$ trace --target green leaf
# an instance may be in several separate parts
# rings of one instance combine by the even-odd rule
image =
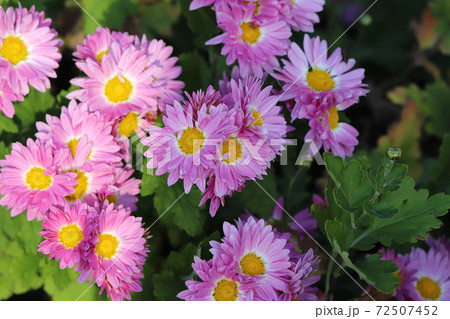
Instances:
[[[83,5],[84,27],[84,32],[87,34],[94,33],[99,25],[103,27],[108,27],[114,29],[119,29],[124,23],[127,17],[136,14],[138,9],[138,0],[104,0],[100,1],[96,0],[84,0],[82,4]]]
[[[194,256],[197,254],[197,247],[191,243],[188,243],[181,252],[173,251],[170,254],[165,263],[165,269],[169,269],[175,274],[180,276],[192,272],[191,264],[192,264]]]
[[[166,183],[161,183],[156,192],[154,198],[154,204],[158,213],[165,222],[174,224],[186,231],[187,235],[194,236],[198,235],[201,233],[205,219],[205,212],[201,212],[198,206],[201,198],[201,194],[199,190],[194,187],[189,194],[185,194],[183,186],[181,181],[169,188]]]
[[[168,270],[164,270],[161,274],[156,274],[153,276],[154,288],[154,294],[158,299],[163,300],[177,300],[176,297],[177,294],[186,289],[184,282],[175,276],[172,271]]]
[[[183,71],[180,78],[186,85],[185,90],[189,92],[200,89],[206,89],[211,83],[211,78],[212,74],[210,65],[206,62],[204,58],[196,51],[189,53],[184,53],[180,55],[180,64]]]
[[[362,169],[361,164],[356,160],[352,160],[344,164],[341,157],[332,157],[329,155],[325,155],[325,161],[327,170],[335,183],[334,196],[337,203],[342,209],[350,213],[354,213],[362,210],[364,201],[370,198],[373,191],[372,186],[365,173]]]
[[[142,17],[141,22],[143,28],[151,33],[160,33],[158,34],[170,33],[172,25],[178,20],[180,14],[180,10],[178,6],[172,3],[166,2],[159,2],[146,6],[142,11]]]
[[[394,274],[398,269],[396,265],[390,261],[380,261],[381,255],[380,254],[372,255],[362,261],[355,264],[350,258],[348,251],[349,248],[354,239],[353,234],[337,219],[333,221],[328,220],[325,225],[327,236],[333,248],[342,258],[345,265],[357,272],[361,280],[364,280],[379,290],[388,293],[392,292],[395,288],[399,280]]]
[[[373,248],[378,241],[387,247],[391,245],[393,241],[400,243],[416,243],[418,238],[427,238],[427,234],[431,229],[435,229],[440,227],[442,223],[437,217],[441,216],[447,213],[450,206],[450,196],[443,194],[437,194],[429,197],[429,192],[424,189],[417,191],[414,188],[415,184],[413,179],[409,177],[405,178],[397,191],[385,193],[384,200],[387,203],[393,203],[398,211],[393,217],[386,219],[373,218],[368,229],[363,232],[354,242],[352,246],[358,249],[367,250]]]
[[[141,185],[140,184],[141,191],[140,195],[142,196],[146,196],[153,195],[161,184],[162,184],[162,178],[153,174],[155,173],[153,172],[150,174],[143,174]]]
[[[15,107],[16,113],[17,118],[21,121],[22,127],[33,132],[35,131],[35,123],[37,119],[37,114],[40,114],[42,119],[44,118],[44,114],[54,106],[55,100],[49,91],[42,93],[34,89],[31,89],[29,94],[25,98],[23,102],[17,103]]]
[[[16,133],[18,132],[18,128],[13,119],[7,117],[3,114],[0,114],[0,132]]]
[[[384,255],[380,254],[374,254],[366,258],[365,258],[357,262],[355,266],[360,277],[360,278],[365,280],[379,290],[385,293],[392,293],[396,287],[400,283],[400,279],[394,273],[398,271],[398,267],[392,261],[388,260],[379,260]]]
[[[204,47],[204,43],[215,35],[218,30],[216,22],[214,18],[214,13],[208,8],[203,8],[196,10],[191,11],[189,8],[191,1],[185,0],[177,0],[182,13],[186,18],[188,27],[190,28],[192,32],[199,35],[199,39],[196,39],[196,44],[200,47]]]

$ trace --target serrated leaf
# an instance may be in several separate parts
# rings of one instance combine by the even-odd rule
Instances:
[[[205,218],[205,212],[201,212],[198,204],[201,198],[201,194],[199,190],[194,187],[189,194],[185,194],[181,181],[173,186],[169,187],[165,183],[160,185],[154,196],[154,205],[159,215],[167,221],[170,221],[181,229],[185,230],[188,235],[195,236],[201,233]]]
[[[191,266],[193,259],[197,252],[197,247],[191,243],[188,243],[180,252],[174,251],[171,252],[165,263],[165,269],[169,269],[175,274],[179,276],[184,275],[190,272]]]
[[[382,219],[374,218],[371,222],[370,227],[366,230],[357,238],[353,244],[354,248],[365,250],[372,249],[377,241],[381,242],[384,246],[389,247],[393,241],[400,243],[416,243],[418,237],[426,238],[428,233],[432,229],[439,228],[442,223],[437,217],[445,215],[450,207],[450,196],[443,194],[437,194],[430,197],[428,191],[424,189],[418,191],[414,190],[414,180],[409,177],[405,178],[397,191],[385,193],[384,198],[385,202],[389,203],[393,203],[398,211],[392,218],[386,219]]]
[[[336,186],[333,193],[337,204],[344,210],[350,213],[354,213],[358,211],[362,211],[363,202],[370,199],[373,189],[371,184],[362,168],[360,163],[356,160],[352,160],[344,164],[339,157],[330,158],[332,157],[326,155],[325,159],[326,167]]]
[[[345,228],[345,226],[337,219],[333,221],[328,220],[325,225],[327,236],[333,248],[342,258],[345,265],[357,272],[361,280],[365,280],[365,281],[381,291],[388,293],[392,292],[395,288],[399,280],[393,273],[398,270],[396,265],[390,261],[380,261],[382,254],[372,255],[366,259],[356,264],[351,260],[348,252],[347,251],[354,239],[352,232]]]
[[[393,217],[398,211],[395,206],[394,204],[385,202],[386,201],[382,201],[380,202],[372,203],[366,202],[364,205],[364,211],[369,215],[383,219],[387,219]]]

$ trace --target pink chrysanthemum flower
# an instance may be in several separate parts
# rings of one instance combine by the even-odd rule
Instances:
[[[124,50],[126,50],[133,44],[134,40],[134,36],[130,35],[125,32],[119,32],[111,31],[107,28],[102,28],[98,27],[95,33],[87,35],[86,39],[83,40],[83,44],[77,45],[77,51],[75,51],[73,55],[78,59],[77,61],[90,59],[90,60],[101,64],[102,60],[104,56],[110,54],[111,47],[114,43]]]
[[[238,6],[230,6],[224,3],[216,5],[218,26],[226,32],[206,42],[207,45],[212,45],[224,43],[221,53],[227,57],[226,63],[229,65],[238,60],[242,76],[253,74],[260,78],[263,76],[263,69],[270,74],[274,68],[279,66],[276,56],[281,56],[285,55],[289,47],[291,32],[289,27],[284,21],[273,18],[263,21],[259,21],[254,18],[254,10],[244,10]]]
[[[236,271],[236,265],[232,264],[224,266],[219,259],[215,258],[209,261],[205,261],[194,255],[194,262],[192,266],[195,272],[202,281],[198,281],[190,280],[186,281],[187,290],[180,292],[176,297],[189,301],[246,301],[253,300],[253,290],[257,285],[255,279],[249,278],[242,280]]]
[[[185,107],[193,110],[193,118],[196,122],[198,118],[197,113],[205,104],[207,110],[218,105],[222,103],[221,93],[216,91],[212,86],[209,86],[206,91],[200,90],[191,94],[185,92],[187,99],[184,103]]]
[[[141,283],[136,280],[136,274],[141,273],[142,269],[148,250],[146,246],[146,237],[141,218],[130,215],[130,211],[122,207],[115,209],[113,204],[105,204],[101,209],[97,218],[97,234],[93,240],[94,246],[90,251],[88,258],[88,262],[80,265],[77,269],[81,271],[78,281],[83,283],[90,275],[90,283],[96,282],[101,287],[107,290],[109,296],[111,296],[110,289],[133,288],[141,287]]]
[[[216,2],[220,2],[223,0],[193,0],[190,5],[190,10],[195,10],[202,7],[209,6],[215,3]]]
[[[358,142],[357,136],[360,134],[354,127],[347,123],[339,122],[339,112],[343,109],[341,105],[337,105],[330,108],[325,108],[319,107],[315,116],[312,117],[309,121],[310,129],[305,136],[305,141],[313,141],[315,149],[310,148],[311,151],[318,150],[323,147],[325,151],[330,151],[334,154],[342,157],[351,156]]]
[[[84,136],[86,140],[92,147],[85,160],[89,162],[108,162],[115,163],[119,162],[121,158],[118,153],[120,149],[119,146],[111,134],[111,126],[102,120],[99,115],[89,112],[87,105],[83,103],[79,104],[72,100],[67,108],[62,107],[60,118],[51,118],[48,124],[44,123],[37,123],[38,132],[35,136],[42,140],[51,140],[54,145],[58,148],[62,148],[67,147],[74,158],[78,150],[78,144]]]
[[[166,115],[163,119],[165,125],[164,129],[154,125],[149,127],[150,137],[143,139],[142,144],[149,146],[149,150],[144,155],[150,159],[146,167],[156,170],[156,174],[161,175],[168,172],[168,186],[172,185],[181,178],[184,182],[184,188],[187,194],[195,183],[201,191],[205,191],[206,179],[215,165],[214,158],[217,146],[223,140],[223,133],[229,130],[231,126],[228,116],[228,107],[222,104],[208,110],[205,104],[197,113],[197,121],[193,120],[194,111],[192,107],[183,108],[180,103],[175,102],[174,107],[167,105]]]
[[[316,115],[318,107],[330,108],[337,105],[344,109],[359,101],[360,97],[366,94],[369,91],[363,88],[367,85],[362,83],[364,76],[364,69],[357,69],[351,70],[356,63],[354,59],[350,59],[344,63],[340,48],[336,49],[328,58],[327,55],[328,49],[326,40],[321,41],[319,37],[311,38],[307,35],[304,36],[304,51],[296,43],[292,43],[291,47],[288,53],[288,60],[283,60],[285,66],[274,77],[278,79],[284,83],[283,88],[284,92],[280,97],[281,100],[286,100],[295,99],[295,104],[291,113],[292,119],[301,118],[311,118]]]
[[[216,258],[220,258],[224,265],[235,263],[240,274],[245,277],[254,277],[258,279],[259,285],[254,291],[254,296],[255,300],[278,300],[278,296],[277,291],[285,291],[287,287],[285,279],[291,275],[289,256],[290,250],[285,248],[286,243],[285,239],[277,238],[271,226],[265,224],[264,220],[257,221],[251,217],[244,223],[240,218],[237,222],[237,227],[228,223],[224,223],[223,228],[225,237],[223,238],[221,243],[213,241],[210,243],[212,247],[210,251]]]
[[[284,138],[287,131],[286,122],[281,112],[281,108],[277,104],[277,97],[271,95],[272,86],[262,88],[262,82],[252,76],[238,82],[231,80],[231,92],[232,98],[235,104],[242,109],[244,116],[243,131],[249,135],[255,143],[262,139],[269,146],[273,153],[269,158],[272,159],[283,150],[286,142]]]
[[[16,94],[9,85],[7,81],[1,81],[0,84],[0,113],[2,113],[6,116],[10,118],[12,118],[15,113],[15,111],[14,106],[12,102],[17,101],[23,101],[23,96],[20,94]]]
[[[215,177],[214,192],[215,196],[222,197],[233,191],[240,189],[242,184],[247,180],[262,179],[262,175],[266,175],[266,170],[269,165],[267,160],[272,156],[269,147],[260,140],[257,145],[252,143],[247,135],[241,134],[237,135],[233,134],[226,138],[218,149],[219,154],[214,172]]]
[[[450,259],[433,249],[431,249],[427,252],[421,249],[413,249],[409,256],[409,261],[411,262],[418,261],[418,267],[408,291],[409,300],[419,301],[420,300],[436,301],[441,300],[450,301]]]
[[[11,155],[6,155],[5,160],[0,160],[1,171],[0,178],[0,194],[4,196],[0,200],[0,204],[12,208],[11,212],[11,216],[15,216],[26,210],[28,221],[37,218],[41,221],[46,215],[48,210],[54,206],[63,206],[65,203],[65,197],[74,192],[75,180],[76,175],[72,173],[58,172],[58,164],[70,157],[68,150],[60,149],[56,151],[49,144],[28,139],[26,146],[19,143],[13,143]]]
[[[282,17],[295,31],[312,32],[314,31],[314,24],[319,22],[320,20],[317,13],[322,11],[326,0],[281,0],[281,11]]]
[[[179,77],[181,73],[181,67],[175,65],[179,58],[171,56],[173,52],[173,46],[167,46],[164,41],[154,39],[148,42],[145,35],[144,35],[141,41],[136,36],[135,45],[139,48],[143,48],[147,58],[148,56],[145,73],[153,78],[152,87],[158,92],[157,97],[158,109],[164,113],[167,104],[173,105],[174,101],[181,101],[182,99],[181,91],[184,87],[184,82],[175,79]]]
[[[71,207],[67,202],[62,209],[57,208],[52,210],[48,215],[46,220],[43,223],[43,230],[39,233],[46,239],[40,243],[38,251],[44,254],[49,255],[49,259],[60,260],[60,268],[72,267],[81,261],[86,259],[87,253],[90,246],[91,236],[95,226],[94,221],[94,217],[96,213],[94,209],[83,203],[77,201]]]
[[[403,255],[394,253],[394,250],[388,250],[382,249],[378,252],[383,254],[382,260],[391,260],[396,264],[399,269],[395,274],[402,281],[397,285],[395,298],[398,300],[409,300],[408,293],[414,289],[413,281],[417,280],[416,275],[417,271],[419,267],[419,260],[410,260],[409,254]]]
[[[115,174],[113,184],[111,185],[104,186],[99,192],[91,194],[85,199],[88,204],[94,207],[95,205],[102,206],[105,201],[113,204],[117,207],[120,205],[128,209],[132,212],[137,210],[136,204],[138,200],[137,196],[140,192],[140,187],[141,180],[134,178],[130,178],[134,171],[130,165],[126,165],[128,166],[115,168]]]
[[[70,82],[82,88],[69,93],[67,98],[71,99],[76,98],[82,102],[86,102],[91,112],[99,111],[102,115],[106,116],[108,120],[112,120],[116,118],[127,114],[131,111],[145,111],[155,109],[157,102],[155,98],[159,92],[151,87],[152,78],[148,76],[145,70],[147,63],[147,58],[143,51],[130,47],[126,52],[122,52],[120,47],[113,43],[109,54],[104,56],[100,64],[87,59],[85,64],[77,64],[82,71],[87,74],[88,78],[75,78]]]
[[[290,276],[287,282],[287,287],[286,292],[281,293],[279,299],[284,301],[295,300],[313,301],[318,300],[317,294],[318,288],[309,287],[321,279],[319,275],[312,275],[318,268],[319,262],[318,258],[314,255],[313,250],[309,249],[305,254],[300,255],[298,261],[292,265],[292,276]]]
[[[62,40],[56,38],[57,34],[56,31],[50,28],[51,19],[44,19],[44,12],[36,12],[34,6],[29,10],[21,7],[14,9],[10,7],[6,12],[0,7],[0,75],[2,79],[8,82],[10,87],[15,93],[24,95],[29,93],[29,85],[42,92],[50,87],[49,77],[54,78],[56,77],[55,69],[58,68],[58,61],[62,58],[57,46],[62,45]]]
[[[92,145],[87,141],[87,137],[83,136],[79,141],[77,147],[77,152],[75,153],[75,157],[69,156],[63,161],[59,162],[59,172],[69,172],[76,173],[76,184],[75,184],[72,192],[66,196],[66,200],[70,202],[74,202],[77,200],[81,200],[84,202],[87,195],[98,192],[104,187],[112,183],[115,166],[104,162],[86,162],[86,158],[88,158],[89,154],[92,150]]]
[[[429,247],[440,253],[448,258],[450,258],[450,238],[443,236],[437,239],[436,239],[431,236],[430,235],[427,241],[426,241]]]

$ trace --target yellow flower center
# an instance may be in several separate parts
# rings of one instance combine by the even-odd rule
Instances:
[[[417,282],[416,284],[416,288],[420,294],[424,299],[431,300],[436,300],[440,297],[441,293],[441,289],[439,283],[429,277],[421,277]]]
[[[24,43],[20,38],[13,36],[9,36],[4,39],[3,45],[0,50],[0,54],[13,65],[16,65],[27,58],[28,54],[27,46]]]
[[[240,264],[241,268],[243,274],[252,276],[261,275],[265,273],[266,271],[265,267],[264,262],[259,256],[252,252],[247,254],[240,260]]]
[[[232,137],[229,138],[229,139],[224,142],[221,151],[222,157],[229,153],[229,157],[226,159],[222,160],[228,164],[234,164],[242,157],[243,153],[242,147],[240,143],[236,138]]]
[[[191,127],[184,130],[181,137],[178,141],[178,145],[180,149],[184,154],[191,155],[198,152],[202,149],[204,143],[205,137],[202,131],[201,131],[196,128]]]
[[[107,195],[106,200],[108,200],[108,202],[116,205],[118,203],[118,199],[116,194],[113,194],[108,196]]]
[[[115,103],[119,103],[127,101],[129,98],[133,89],[133,84],[126,78],[122,76],[123,81],[117,76],[114,77],[107,82],[105,86],[104,93],[110,102]]]
[[[79,138],[77,139],[71,139],[67,144],[67,145],[69,148],[73,157],[75,157],[76,152],[78,144],[80,139]]]
[[[261,35],[261,31],[259,26],[257,24],[250,22],[245,22],[240,25],[243,32],[242,36],[242,40],[250,44],[253,44],[257,42]]]
[[[32,189],[46,190],[52,183],[52,177],[44,174],[45,170],[43,168],[37,167],[32,167],[27,173],[25,177],[25,180],[29,187]]]
[[[84,236],[83,236],[81,228],[76,224],[71,224],[63,227],[58,231],[58,237],[59,241],[65,248],[70,249],[74,248],[76,246],[83,240]]]
[[[307,83],[313,90],[318,91],[328,91],[334,88],[334,82],[331,76],[328,72],[318,69],[313,69],[312,71],[307,73],[306,77]]]
[[[339,119],[339,117],[337,107],[332,107],[329,112],[328,120],[330,129],[334,129],[338,127]]]
[[[105,55],[109,53],[109,50],[104,50],[102,51],[101,51],[97,54],[96,55],[97,60],[100,64],[101,63],[104,56]]]
[[[104,259],[111,259],[116,253],[119,243],[118,238],[110,234],[101,234],[98,236],[99,240],[96,244],[96,254],[101,256]]]
[[[213,294],[213,298],[217,301],[234,301],[237,299],[238,295],[238,286],[236,282],[230,280],[224,279],[220,279],[222,280],[218,281],[214,289]]]
[[[252,115],[254,119],[253,125],[257,125],[262,126],[265,119],[265,117],[260,115],[262,113],[255,109],[252,109]]]
[[[118,131],[121,135],[126,137],[130,137],[133,132],[137,129],[138,125],[138,113],[134,112],[129,112],[125,117],[119,124],[118,127]]]
[[[74,193],[65,197],[69,201],[76,201],[77,199],[81,199],[87,190],[88,186],[88,178],[83,171],[74,169],[75,170],[71,170],[68,172],[72,172],[77,173],[77,178],[76,176],[77,183],[74,187]]]

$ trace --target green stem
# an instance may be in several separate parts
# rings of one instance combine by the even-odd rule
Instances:
[[[336,260],[337,254],[335,250],[333,250],[331,256],[333,258],[330,258],[327,269],[326,278],[325,289],[325,293],[327,297],[328,298],[330,287],[331,275],[334,265],[335,261],[334,263],[335,258]]]

